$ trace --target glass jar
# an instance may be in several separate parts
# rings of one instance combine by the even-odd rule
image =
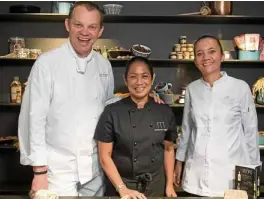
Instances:
[[[232,60],[232,56],[230,51],[225,51],[223,52],[224,56],[224,60]]]
[[[180,44],[186,44],[187,42],[187,37],[185,36],[180,36],[179,41]]]
[[[179,44],[175,44],[173,48],[174,53],[175,52],[179,52],[181,49],[181,45]]]
[[[183,52],[187,51],[187,45],[185,44],[181,44],[181,51]]]
[[[194,51],[193,47],[187,47],[187,51],[189,52],[193,52]]]
[[[25,48],[22,48],[18,50],[17,55],[18,58],[23,58],[21,59],[29,58],[29,49]]]
[[[171,52],[170,56],[168,57],[171,59],[177,59],[177,55],[176,52]]]
[[[29,58],[36,59],[39,57],[42,52],[41,49],[30,49],[29,52],[30,50],[29,57]]]
[[[183,59],[183,52],[177,52],[177,59]]]
[[[25,48],[25,39],[21,37],[12,37],[8,40],[9,46],[9,53],[16,53],[19,49],[24,48]]]

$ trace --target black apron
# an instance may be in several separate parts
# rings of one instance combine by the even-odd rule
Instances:
[[[161,197],[165,196],[165,185],[166,187],[165,180],[165,174],[164,167],[162,167],[159,171],[151,174],[152,173],[146,173],[130,178],[125,178],[121,176],[121,177],[123,181],[129,189],[136,190],[139,192],[144,193],[145,196],[150,197]],[[105,196],[119,196],[119,194],[108,178],[106,180],[106,189]]]

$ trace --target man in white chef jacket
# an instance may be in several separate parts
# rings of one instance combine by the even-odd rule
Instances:
[[[113,97],[113,92],[114,84],[112,70],[110,62],[98,53],[92,50],[93,45],[103,32],[102,20],[102,15],[97,5],[91,2],[77,2],[72,8],[67,19],[65,21],[66,28],[69,33],[69,38],[67,42],[59,47],[41,55],[32,68],[24,95],[19,120],[19,136],[21,156],[21,164],[33,166],[34,176],[30,193],[32,198],[36,191],[42,189],[48,189],[56,192],[61,196],[102,196],[104,191],[103,182],[103,172],[99,164],[97,154],[97,146],[93,139],[94,132],[97,121],[104,107],[107,100]]]

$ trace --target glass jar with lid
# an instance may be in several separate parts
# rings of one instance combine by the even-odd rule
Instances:
[[[181,45],[179,44],[175,44],[173,48],[174,53],[175,52],[179,52],[181,49]]]
[[[180,36],[179,41],[180,44],[186,44],[187,42],[187,37],[185,36]]]
[[[171,52],[170,56],[168,57],[171,59],[177,59],[177,53],[175,52]]]
[[[22,48],[25,48],[25,39],[21,37],[11,37],[11,39],[10,37],[8,41],[9,45],[9,53],[17,53],[15,52]]]
[[[39,57],[42,52],[41,49],[30,49],[29,52],[29,58],[36,59]]]
[[[25,48],[22,48],[18,50],[17,53],[17,57],[20,58],[24,58],[22,59],[29,58],[29,49]]]

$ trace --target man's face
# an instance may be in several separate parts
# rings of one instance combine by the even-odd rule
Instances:
[[[91,52],[93,45],[96,41],[101,35],[103,31],[103,27],[100,26],[101,20],[100,14],[97,10],[93,10],[89,11],[83,6],[77,6],[73,11],[71,19],[67,19],[65,20],[65,24],[66,28],[69,33],[69,37],[72,45],[77,54],[81,57],[86,57]]]

